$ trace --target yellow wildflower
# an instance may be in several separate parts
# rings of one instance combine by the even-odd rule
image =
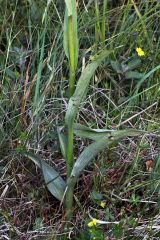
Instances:
[[[137,51],[138,56],[140,56],[140,57],[145,55],[144,51],[140,48],[136,48],[136,53]]]
[[[106,204],[104,201],[101,201],[100,204],[101,207],[104,208]]]
[[[97,221],[94,217],[91,222],[90,220],[89,224],[88,222],[88,227],[91,227],[96,226],[97,222]]]

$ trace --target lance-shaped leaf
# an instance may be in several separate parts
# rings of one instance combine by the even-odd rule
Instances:
[[[125,137],[126,135],[126,131],[128,130],[118,130],[100,129],[93,129],[83,125],[76,123],[75,123],[73,128],[75,135],[80,136],[78,137],[86,138],[97,141],[103,138],[104,137]],[[129,129],[129,132],[132,133],[132,136],[136,136],[138,134],[142,133],[142,131]]]
[[[77,179],[84,169],[89,163],[92,160],[96,157],[98,153],[99,153],[106,148],[110,146],[113,142],[118,140],[126,136],[135,136],[140,134],[140,132],[135,131],[137,130],[127,129],[129,130],[124,130],[121,136],[120,135],[116,136],[105,136],[100,139],[101,140],[96,141],[88,146],[84,150],[80,155],[74,165],[72,170],[70,178],[68,179],[68,183],[67,183],[69,187],[74,185],[76,183]]]
[[[78,53],[79,49],[78,44],[78,40],[77,23],[77,13],[76,0],[66,0],[66,7],[64,21],[64,33],[63,40],[64,50],[66,55],[68,59],[70,58],[69,53],[69,18],[71,19],[70,25],[72,22],[72,26],[71,25],[70,27],[72,27],[73,34],[73,43],[72,43],[74,46],[74,58],[75,62],[74,64],[76,70],[78,59]]]
[[[65,118],[66,125],[67,125],[71,122],[73,122],[75,118],[78,111],[79,111],[79,107],[81,103],[86,95],[88,88],[90,80],[98,66],[101,64],[102,60],[103,60],[113,51],[104,50],[99,56],[95,57],[95,60],[91,63],[87,65],[87,66],[82,73],[76,87],[76,89],[73,95],[70,99],[69,102],[68,107]]]
[[[40,157],[31,153],[25,153],[24,155],[30,159],[39,167],[40,167],[43,173],[44,179],[48,189],[54,197],[55,197],[59,200],[62,201],[64,195],[66,184],[65,182],[56,170],[50,166]]]

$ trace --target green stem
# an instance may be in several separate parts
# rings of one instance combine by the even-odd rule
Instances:
[[[70,221],[71,217],[72,219],[73,211],[73,198],[74,186],[73,188],[69,188],[67,191],[65,201],[65,207],[66,217],[66,221]]]
[[[74,44],[73,25],[73,20],[72,16],[69,16],[68,21],[68,28],[69,50],[70,69],[69,89],[69,95],[70,97],[73,95],[75,88],[75,54],[74,49],[75,51]],[[70,175],[73,167],[73,138],[74,140],[73,133],[73,121],[71,121],[68,125],[68,139],[67,158],[67,177],[68,179]],[[72,216],[73,195],[74,187],[72,188],[67,189],[65,200],[66,218],[66,220],[70,220]]]
[[[70,123],[68,126],[68,141],[67,156],[67,177],[69,177],[71,173],[73,166],[73,123]]]
[[[69,49],[70,71],[69,88],[69,96],[71,97],[73,95],[75,88],[75,51],[74,42],[73,25],[73,20],[72,16],[73,15],[69,16],[68,21],[68,27],[69,25],[68,30],[69,28],[68,33],[69,45]]]
[[[74,189],[76,182],[77,179],[72,179],[72,182],[71,180],[67,182],[68,187],[65,198],[65,204],[66,216],[66,220],[69,221],[70,221],[71,217],[72,219],[73,209],[73,201],[74,193]]]
[[[75,87],[75,62],[74,45],[73,27],[73,20],[72,16],[69,16],[68,21],[69,29],[68,33],[69,41],[69,48],[70,66],[70,71],[69,88],[69,96],[71,97],[73,95]],[[68,141],[67,158],[67,177],[69,177],[72,170],[73,164],[73,124],[72,122],[68,124]]]
[[[73,126],[73,122],[72,122],[68,124],[68,139],[67,156],[66,162],[67,164],[67,180],[70,177],[73,166],[74,159],[73,158]],[[68,189],[67,189],[64,201],[66,217],[66,221],[68,221],[70,221],[72,217],[73,211],[73,200],[74,184],[72,186],[68,186]],[[68,222],[66,224],[66,228],[69,228],[69,226]]]
[[[70,177],[73,166],[74,161],[73,156],[73,139],[74,141],[73,134],[73,122],[71,121],[68,125],[68,140],[67,157],[67,180]],[[65,200],[65,204],[66,218],[67,222],[68,220],[69,222],[72,217],[73,209],[73,199],[74,185],[76,184],[72,184],[72,186],[69,185],[69,186],[66,193]]]

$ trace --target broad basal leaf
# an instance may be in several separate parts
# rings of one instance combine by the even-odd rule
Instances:
[[[36,165],[42,169],[43,174],[45,182],[47,186],[47,187],[53,196],[57,198],[58,200],[62,201],[63,198],[66,185],[65,181],[64,181],[56,170],[50,166],[40,157],[31,153],[25,153],[24,155],[33,161]]]

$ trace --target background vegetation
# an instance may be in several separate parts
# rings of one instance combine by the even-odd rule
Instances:
[[[77,122],[93,128],[110,129],[126,129],[131,128],[146,131],[141,137],[127,138],[117,144],[113,144],[111,148],[106,150],[93,160],[94,166],[90,165],[81,176],[76,186],[73,216],[70,229],[66,231],[64,227],[65,216],[63,207],[59,203],[48,191],[44,183],[40,170],[29,160],[20,154],[25,149],[37,153],[66,178],[65,162],[61,154],[58,141],[57,126],[63,124],[69,96],[68,87],[70,67],[63,46],[63,29],[65,1],[48,1],[48,6],[45,0],[34,1],[0,0],[0,19],[0,162],[0,191],[0,239],[26,239],[64,239],[66,235],[73,239],[160,239],[160,217],[159,213],[160,191],[160,162],[159,147],[160,125],[160,84],[159,80],[160,68],[160,4],[158,0],[120,1],[77,1],[79,52],[76,74],[76,81],[87,64],[95,59],[97,54],[107,49],[114,51],[100,65],[92,78],[87,96],[77,117]],[[77,137],[74,148],[75,159],[90,142]],[[92,217],[97,219],[97,224],[92,227],[87,226]],[[145,54],[141,58],[136,51],[137,46],[142,48]]]

